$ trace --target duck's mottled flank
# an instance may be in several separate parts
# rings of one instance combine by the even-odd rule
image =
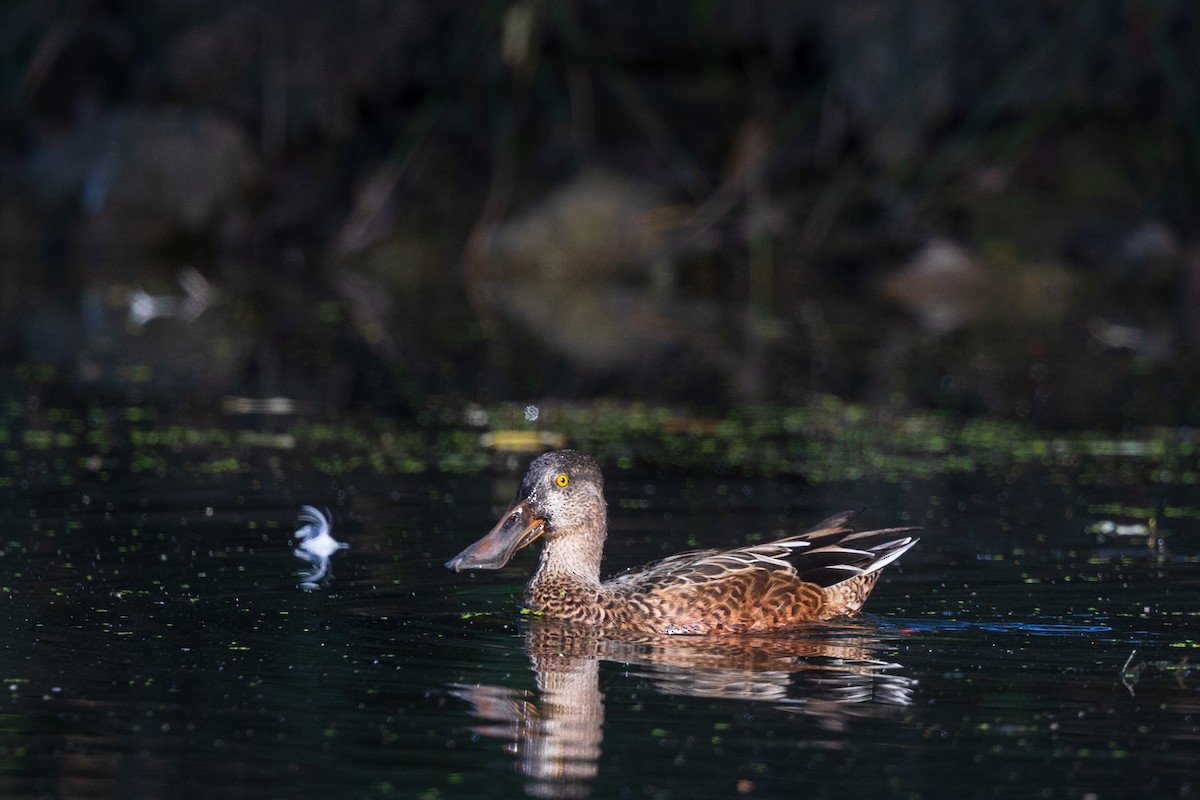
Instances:
[[[572,450],[545,453],[531,464],[513,506],[490,533],[446,564],[452,569],[499,568],[519,549],[539,538],[545,539],[538,568],[525,590],[525,606],[548,617],[608,629],[667,634],[736,634],[790,629],[859,612],[884,568],[916,544],[913,527],[854,532],[847,526],[855,512],[837,514],[804,533],[763,544],[727,550],[702,550],[675,555],[600,582],[599,569],[608,526],[602,475],[593,458]]]

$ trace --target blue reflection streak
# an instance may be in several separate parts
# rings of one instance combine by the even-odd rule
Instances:
[[[926,633],[932,633],[969,630],[979,630],[1001,633],[1021,633],[1042,636],[1081,636],[1112,632],[1112,626],[1100,624],[1056,623],[1043,623],[1012,621],[918,620],[909,619],[890,619],[889,625],[899,630]]]

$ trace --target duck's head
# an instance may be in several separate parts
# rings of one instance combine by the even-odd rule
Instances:
[[[517,551],[543,536],[550,540],[571,536],[598,538],[601,545],[606,529],[603,494],[603,479],[597,463],[589,456],[572,450],[561,450],[547,453],[534,460],[527,471],[515,500],[504,516],[488,534],[449,561],[446,566],[455,571],[470,569],[497,569],[504,566]]]

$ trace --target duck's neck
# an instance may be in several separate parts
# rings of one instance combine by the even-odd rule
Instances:
[[[529,586],[543,581],[566,582],[578,584],[589,589],[598,589],[600,585],[600,571],[602,556],[607,530],[607,517],[604,502],[599,502],[580,516],[579,522],[545,537],[545,542],[540,554],[540,564]]]

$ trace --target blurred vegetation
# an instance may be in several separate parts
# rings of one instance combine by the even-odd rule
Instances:
[[[329,410],[363,406],[414,417],[436,397],[456,405],[524,398],[619,398],[725,408],[750,401],[802,406],[827,393],[875,407],[1022,418],[1055,427],[1197,424],[1199,296],[1200,9],[1185,0],[838,2],[409,2],[196,2],[188,0],[12,0],[0,13],[0,361],[52,365],[71,393],[159,398],[290,397]]]
[[[346,415],[334,421],[273,419],[256,414],[236,417],[158,409],[154,404],[118,405],[93,401],[85,407],[43,406],[34,399],[0,402],[0,489],[57,490],[128,480],[241,475],[257,488],[264,478],[311,473],[346,479],[433,472],[509,474],[533,452],[568,444],[594,454],[608,468],[626,469],[649,466],[722,475],[797,478],[815,484],[873,479],[890,485],[922,480],[980,479],[998,485],[1034,479],[1065,487],[1191,486],[1200,481],[1196,460],[1200,445],[1193,430],[1150,428],[1114,435],[1091,432],[1041,433],[1017,421],[981,418],[963,419],[945,412],[896,413],[845,402],[826,394],[803,406],[744,405],[717,416],[695,416],[676,406],[606,402],[552,403],[521,409],[510,403],[453,407],[435,397],[410,420]],[[1194,509],[1166,511],[1167,516],[1196,516]]]

